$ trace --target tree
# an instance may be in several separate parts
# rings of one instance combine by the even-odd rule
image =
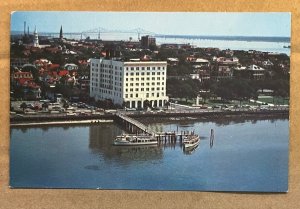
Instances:
[[[21,107],[24,113],[25,109],[26,107],[27,109],[27,105],[24,101],[20,106],[20,109]]]
[[[151,109],[151,104],[149,100],[146,99],[143,104],[145,110],[149,109],[147,108],[150,107]]]

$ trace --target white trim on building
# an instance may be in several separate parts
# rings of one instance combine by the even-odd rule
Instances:
[[[90,96],[95,98],[95,100],[100,100],[111,99],[113,103],[121,105],[125,103],[128,108],[143,108],[146,100],[154,107],[163,107],[168,99],[166,95],[166,78],[167,62],[162,61],[156,62],[152,61],[142,62],[126,62],[114,60],[100,59],[91,59],[90,70]]]

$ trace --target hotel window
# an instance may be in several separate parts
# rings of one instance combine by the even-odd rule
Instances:
[[[151,97],[154,97],[154,93],[150,94],[153,96]]]
[[[125,98],[128,98],[128,94],[125,94]]]
[[[157,86],[157,90],[160,90],[159,86],[158,88]]]
[[[158,67],[158,70],[160,70],[160,67]]]
[[[155,80],[155,77],[152,77],[152,80]]]
[[[134,91],[133,90],[133,88],[130,88],[130,92]]]
[[[136,67],[136,70],[139,70],[139,67]]]
[[[150,72],[147,72],[147,75],[150,75]]]
[[[149,88],[146,88],[146,91],[149,91]]]
[[[152,75],[155,75],[155,72],[152,72]]]
[[[162,85],[164,85],[164,82],[162,82]]]
[[[135,76],[134,75],[133,71],[132,73],[130,73],[131,76]]]
[[[139,78],[136,78],[136,81],[139,81]]]
[[[128,78],[126,78],[126,81],[128,81]]]
[[[139,88],[135,88],[135,91],[139,91]]]
[[[155,67],[152,67],[152,70],[155,70]]]
[[[128,92],[128,89],[126,87],[125,91]]]
[[[133,94],[130,94],[131,99],[133,96]]]
[[[157,80],[160,80],[160,77],[157,77]]]
[[[139,86],[139,83],[134,84],[137,86]]]
[[[138,97],[138,94],[136,94],[136,97]]]
[[[141,73],[142,77],[145,73],[143,72]]]
[[[136,76],[139,76],[139,72],[138,73],[137,71]]]
[[[146,80],[150,80],[149,76],[148,78],[147,76]]]
[[[135,79],[131,78],[130,77],[130,81],[133,81]]]
[[[133,83],[130,83],[130,86],[133,86]]]
[[[164,72],[162,72],[162,75],[164,75]]]
[[[132,72],[134,69],[134,67],[131,67]]]
[[[142,81],[144,81],[144,78],[141,78]]]
[[[128,86],[128,83],[126,83],[126,86]]]
[[[141,88],[141,91],[144,91],[144,88]]]
[[[143,68],[142,66],[142,70],[145,70],[144,66]]]
[[[144,83],[141,83],[141,86],[144,86]]]
[[[151,88],[152,91],[156,90],[154,89],[156,88]]]
[[[146,98],[148,98],[149,97],[149,93],[146,93]]]
[[[128,73],[126,73],[126,76],[128,76]]]
[[[152,82],[151,86],[152,84],[154,87],[155,83],[156,82]]]
[[[150,70],[150,67],[147,67],[147,70]]]
[[[157,72],[157,75],[160,75],[160,72]]]
[[[157,85],[160,85],[160,82],[157,82]]]
[[[157,97],[159,97],[159,93],[157,93]]]

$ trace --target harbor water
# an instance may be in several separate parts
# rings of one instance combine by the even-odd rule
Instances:
[[[289,134],[289,119],[257,120],[239,120],[235,119],[228,121],[217,120],[213,121],[183,120],[174,118],[168,122],[162,122],[148,123],[149,127],[156,131],[194,131],[201,136],[200,145],[194,150],[190,152],[184,152],[178,140],[176,144],[163,143],[158,146],[150,147],[127,147],[113,146],[113,139],[124,131],[114,123],[105,123],[89,125],[62,125],[42,127],[33,127],[11,128],[10,161],[10,185],[14,188],[76,188],[109,189],[160,190],[230,191],[286,192],[288,188],[288,156]],[[210,130],[214,129],[214,141],[212,146],[210,139]]]

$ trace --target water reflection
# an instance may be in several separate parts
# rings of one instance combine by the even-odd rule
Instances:
[[[199,145],[198,145],[194,147],[189,149],[183,149],[183,153],[186,155],[190,155],[194,153],[196,150],[197,148],[198,150]]]
[[[116,161],[119,163],[125,164],[136,161],[158,160],[163,158],[163,150],[161,146],[114,146],[113,141],[117,135],[120,135],[125,132],[117,126],[111,124],[109,125],[100,125],[102,126],[94,125],[89,126],[89,147],[94,154],[98,154],[107,160]]]

